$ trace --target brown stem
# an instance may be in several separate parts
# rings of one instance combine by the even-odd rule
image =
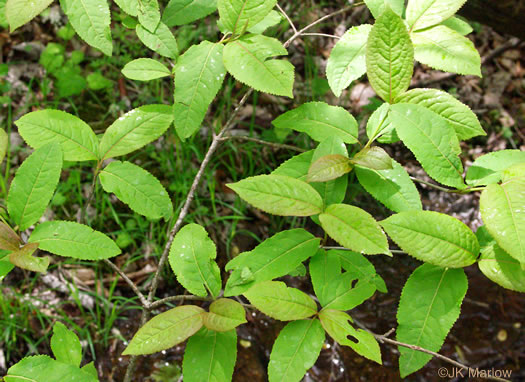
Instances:
[[[147,307],[151,307],[154,296],[160,280],[160,275],[165,264],[174,238],[189,211],[190,206],[194,198],[196,190],[203,176],[205,170],[225,133],[232,128],[239,112],[254,90],[250,89],[243,97],[222,129],[217,135],[215,135],[195,178],[188,193],[184,204],[181,210],[174,226],[168,235],[168,239],[160,259],[157,270],[153,278],[147,300]],[[131,356],[128,365],[124,379],[124,382],[130,382],[134,371],[137,356]],[[150,309],[145,309],[142,314],[141,321],[141,326],[150,318]]]
[[[418,346],[404,343],[399,341],[393,340],[389,338],[385,335],[379,335],[372,333],[377,340],[382,343],[387,343],[393,345],[405,347],[416,351],[431,355],[441,360],[446,362],[459,368],[468,370],[471,375],[477,375],[479,378],[484,379],[503,382],[510,382],[509,380],[493,376],[488,376],[484,377],[477,374],[475,369],[440,354]],[[392,331],[386,334],[390,334]]]
[[[314,26],[328,19],[333,17],[347,12],[353,8],[364,4],[363,2],[359,2],[347,7],[341,9],[332,13],[326,15],[308,25],[295,33],[282,45],[286,48],[297,38],[304,34],[308,30]]]
[[[148,307],[148,303],[145,297],[140,291],[136,285],[121,269],[117,267],[114,263],[107,259],[104,259],[104,262],[120,275],[120,276],[131,288],[137,296],[139,299],[143,307],[147,308]]]
[[[81,211],[80,215],[78,219],[78,223],[82,223],[86,220],[87,211],[94,197],[97,180],[102,166],[102,162],[100,161],[99,161],[94,172],[93,179],[92,183],[88,192],[87,199],[87,200]]]
[[[180,228],[194,198],[196,190],[203,176],[205,170],[208,164],[219,145],[225,133],[232,128],[240,110],[253,92],[253,89],[249,89],[243,97],[222,129],[219,134],[215,135],[188,193],[186,200],[174,226],[168,236],[167,242],[160,259],[157,270],[153,278],[147,300],[147,307],[151,307],[152,302],[160,279],[160,275],[165,264],[173,241],[176,234]],[[356,6],[364,4],[360,2],[327,15],[310,24],[297,32],[283,44],[286,49],[294,40],[300,36],[307,30],[325,20],[335,16],[346,12]],[[131,356],[128,365],[124,379],[124,382],[130,382],[133,374],[136,362],[137,356]],[[141,326],[150,318],[150,309],[145,309],[142,314],[141,321]]]
[[[266,141],[256,138],[244,136],[226,136],[228,137],[223,137],[222,140],[237,140],[254,142],[260,144],[269,146],[276,149],[283,149],[301,152],[301,153],[307,151],[307,150],[292,145],[270,142]]]
[[[211,297],[202,297],[191,295],[177,295],[175,296],[170,296],[154,302],[150,303],[147,307],[148,310],[152,310],[156,308],[169,302],[178,301],[211,301],[215,300]]]
[[[294,24],[290,17],[287,14],[282,7],[278,4],[276,4],[276,6],[283,15],[286,18],[290,25],[294,33],[297,33],[297,29]]]

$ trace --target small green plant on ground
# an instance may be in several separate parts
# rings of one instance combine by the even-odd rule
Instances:
[[[230,381],[236,360],[237,326],[246,323],[246,309],[256,309],[274,319],[288,322],[273,344],[268,370],[269,381],[299,381],[317,359],[327,335],[366,358],[381,364],[380,341],[400,346],[399,368],[402,378],[420,369],[439,351],[458,316],[469,284],[463,268],[476,263],[486,276],[503,287],[525,293],[525,153],[506,149],[479,157],[464,175],[459,142],[485,134],[474,113],[448,93],[433,89],[410,89],[414,61],[448,72],[481,76],[481,60],[471,41],[464,36],[472,31],[469,25],[454,15],[465,0],[408,0],[365,0],[376,23],[349,28],[331,52],[326,71],[329,87],[337,96],[364,73],[383,103],[368,119],[365,137],[359,136],[357,120],[343,108],[313,101],[285,113],[273,121],[278,136],[287,136],[293,129],[319,143],[316,148],[288,159],[271,173],[238,180],[228,185],[240,198],[262,211],[281,216],[310,217],[325,233],[318,238],[304,228],[285,229],[226,263],[227,281],[216,262],[216,247],[203,226],[186,221],[193,200],[214,153],[235,126],[239,111],[254,91],[293,98],[294,66],[285,59],[289,45],[317,23],[355,7],[357,3],[299,29],[274,0],[170,1],[162,12],[156,0],[118,0],[117,4],[127,15],[126,26],[134,26],[139,40],[164,59],[140,58],[126,64],[121,72],[131,80],[144,81],[174,77],[174,98],[172,104],[141,105],[120,117],[99,136],[82,119],[61,111],[48,109],[30,112],[15,122],[20,135],[35,150],[19,167],[8,191],[6,220],[0,224],[1,269],[3,277],[15,266],[36,272],[46,272],[50,258],[34,255],[39,251],[87,261],[104,261],[130,285],[143,307],[142,325],[122,354],[131,356],[124,381],[133,381],[135,357],[168,349],[187,340],[183,364],[184,381]],[[228,74],[244,86],[242,96],[226,121],[216,120],[212,141],[181,207],[175,210],[168,192],[155,176],[129,160],[117,160],[160,138],[173,125],[181,142],[195,135]],[[164,220],[169,233],[147,296],[109,259],[119,255],[122,249],[105,233],[91,229],[86,212],[98,186],[150,220]],[[388,287],[366,256],[381,255],[390,256],[401,251],[423,262],[406,281],[398,307],[396,341],[358,327],[347,312]],[[389,144],[402,141],[436,184],[428,184],[446,193],[481,193],[481,214],[484,224],[475,234],[462,222],[445,214],[423,210],[418,191],[408,171],[377,144]],[[91,193],[77,222],[54,220],[38,223],[55,191],[65,162],[90,162],[94,173]],[[106,0],[61,0],[61,7],[78,36],[108,56],[112,53],[110,9]],[[64,361],[64,348],[51,346],[57,359],[28,357],[9,369],[6,381],[28,378],[38,381],[61,380],[41,373],[48,368],[74,369],[96,380],[96,372],[79,370],[78,342],[62,326],[54,328],[74,344],[73,364]],[[182,54],[170,28],[194,22],[218,11],[221,39],[191,45]],[[366,191],[395,214],[379,222],[369,212],[345,202],[351,172]],[[12,31],[34,18],[53,1],[35,0],[29,8],[25,0],[6,0],[6,15]],[[167,263],[189,295],[155,299],[161,273]],[[274,279],[309,273],[315,297]],[[263,33],[285,17],[294,33],[285,43]],[[187,303],[154,315],[166,303],[184,300],[207,301],[207,308]],[[35,225],[26,242],[20,234]],[[1,134],[3,152],[8,147],[5,133]],[[328,246],[330,237],[341,247]],[[391,249],[388,237],[400,248]],[[165,62],[176,62],[172,70]]]

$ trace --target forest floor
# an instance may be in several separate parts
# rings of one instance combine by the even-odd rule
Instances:
[[[170,103],[173,86],[168,79],[142,83],[125,80],[119,70],[133,58],[151,56],[130,30],[115,25],[116,55],[110,59],[91,49],[72,36],[56,4],[47,13],[10,36],[6,29],[0,30],[0,101],[3,105],[0,122],[10,134],[11,148],[7,165],[10,176],[30,152],[17,133],[13,121],[30,111],[46,108],[61,109],[80,116],[99,133],[124,112],[145,103]],[[137,328],[141,311],[135,295],[106,265],[69,260],[53,264],[44,276],[16,269],[0,282],[0,375],[25,355],[50,353],[49,342],[53,321],[64,320],[78,333],[84,346],[84,361],[94,360],[102,381],[121,381],[129,358],[120,355]],[[482,79],[470,76],[446,76],[418,64],[412,85],[438,88],[451,92],[475,111],[488,135],[461,144],[466,168],[481,154],[504,149],[525,149],[525,44],[475,23],[472,38],[484,60]],[[271,217],[240,202],[224,184],[249,176],[268,173],[297,152],[293,150],[235,138],[224,142],[208,169],[187,220],[203,224],[218,247],[218,262],[221,267],[236,254],[253,248],[260,241],[284,228],[304,226],[314,233],[320,228],[304,219]],[[513,370],[512,380],[525,380],[525,321],[525,295],[508,291],[487,280],[474,265],[466,269],[470,286],[460,316],[440,353],[479,369]],[[242,110],[233,134],[278,143],[271,121],[283,112],[307,101],[320,100],[347,108],[358,120],[363,131],[367,119],[379,102],[365,78],[356,82],[338,99],[330,92],[324,72],[327,58],[335,40],[327,37],[306,36],[290,45],[290,59],[297,71],[294,101],[256,93]],[[114,198],[99,193],[87,214],[93,227],[110,234],[125,252],[114,260],[142,290],[147,290],[167,235],[162,222],[152,222],[131,213]],[[211,139],[210,129],[204,127],[198,135],[183,144],[170,133],[131,158],[153,172],[172,194],[175,207],[181,205]],[[384,366],[379,366],[328,340],[316,365],[306,374],[305,381],[399,381],[397,348],[382,344]],[[356,321],[379,335],[396,327],[396,310],[401,289],[418,262],[405,255],[395,255],[395,259],[378,256],[370,258],[387,284],[389,294],[378,294],[351,312]],[[251,311],[248,324],[239,328],[238,360],[233,381],[263,381],[273,342],[283,324]],[[74,220],[85,201],[92,175],[89,166],[72,165],[67,167],[45,218]],[[454,215],[475,230],[481,225],[477,194],[460,195],[443,193],[419,184],[425,208]],[[179,377],[184,345],[139,360],[136,381],[176,381]],[[370,20],[369,12],[362,7],[319,25],[316,32],[340,35],[348,28]],[[241,90],[231,78],[206,120],[207,127],[227,118]],[[176,35],[182,50],[204,37],[215,38],[214,17],[205,22],[177,29]],[[334,1],[315,6],[306,1],[288,5],[293,19],[304,25],[335,9]],[[414,175],[428,180],[409,151],[400,142],[384,148]],[[380,218],[390,215],[367,194],[356,188],[349,191],[348,199]],[[442,361],[434,360],[411,378],[415,381],[437,381]],[[166,269],[157,297],[185,293]],[[290,135],[284,143],[303,151],[314,144],[302,135]],[[310,280],[303,276],[285,279],[291,285],[311,292]],[[286,39],[292,32],[283,24],[274,31],[277,38]],[[5,187],[0,205],[5,206]]]

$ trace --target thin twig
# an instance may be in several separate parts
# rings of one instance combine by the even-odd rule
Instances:
[[[201,181],[205,170],[213,155],[217,149],[220,142],[225,133],[232,128],[239,112],[246,102],[252,93],[254,89],[249,89],[242,98],[230,117],[220,132],[215,135],[195,178],[187,195],[184,205],[180,212],[176,222],[169,234],[168,239],[160,259],[157,270],[153,278],[147,300],[146,306],[150,308],[160,280],[160,275],[165,264],[174,238],[189,211],[190,206],[194,198],[196,190]],[[133,374],[136,362],[137,356],[131,356],[128,365],[124,379],[124,382],[130,382]],[[146,308],[142,314],[141,321],[142,326],[149,319],[151,310]]]
[[[114,263],[107,259],[104,259],[104,262],[120,275],[121,278],[127,283],[137,296],[144,308],[145,307],[149,304],[148,303],[145,297],[140,291],[136,285],[121,269],[117,267]]]
[[[196,190],[203,176],[205,170],[212,157],[226,132],[233,126],[239,112],[253,92],[250,88],[240,101],[221,131],[215,135],[188,193],[184,205],[180,212],[176,222],[169,234],[167,242],[160,259],[157,270],[153,278],[147,300],[146,307],[150,307],[160,280],[160,275],[165,264],[173,241],[176,234],[180,228],[188,212],[195,195]],[[286,49],[294,40],[300,36],[307,30],[325,20],[335,16],[346,12],[356,6],[364,4],[360,2],[327,15],[312,23],[298,31],[283,44]],[[136,362],[137,356],[131,356],[128,365],[124,379],[124,382],[130,382],[133,374]],[[142,314],[141,321],[143,326],[150,316],[150,309],[145,309]]]
[[[291,145],[265,141],[260,139],[251,137],[243,136],[226,136],[228,137],[223,137],[222,140],[232,140],[230,139],[237,140],[248,141],[253,142],[272,147],[276,149],[282,149],[291,150],[299,152],[303,152],[307,151],[307,150]]]
[[[85,220],[87,215],[87,211],[90,205],[93,200],[98,177],[99,174],[102,166],[102,162],[98,161],[96,168],[93,175],[93,180],[89,190],[88,191],[87,200],[81,210],[80,215],[77,221],[79,223],[83,223]]]
[[[509,380],[493,376],[483,376],[478,374],[476,369],[470,367],[440,354],[418,346],[404,343],[388,338],[384,335],[379,335],[372,333],[377,340],[382,343],[387,343],[393,345],[405,347],[416,351],[431,355],[439,359],[455,366],[459,368],[468,370],[470,375],[475,375],[482,379],[504,382],[510,382]]]
[[[278,4],[276,4],[276,5],[279,10],[287,20],[289,23],[291,27],[295,34],[296,32],[297,34],[297,29],[290,17],[287,14],[282,7]]]
[[[449,189],[426,181],[415,177],[409,177],[414,181],[418,183],[423,184],[430,187],[438,190],[443,192],[450,193],[456,193],[459,191],[455,190]]]
[[[353,8],[365,4],[362,2],[360,2],[344,8],[324,16],[308,25],[295,33],[282,45],[286,48],[297,38],[304,34],[307,30],[320,23],[328,19],[333,17],[347,12]]]
[[[324,246],[321,248],[329,250],[336,250],[349,251],[356,252],[352,250],[345,247],[337,246]],[[407,254],[407,252],[399,250],[391,249],[389,251],[393,253],[394,254]]]
[[[175,296],[170,296],[157,301],[153,302],[147,306],[147,310],[152,310],[160,306],[170,302],[177,301],[211,301],[215,300],[211,297],[201,297],[193,295],[177,295]]]
[[[190,206],[194,198],[196,190],[201,181],[205,170],[213,155],[217,149],[220,142],[225,133],[233,126],[234,121],[243,105],[246,103],[253,91],[251,88],[243,97],[227,122],[220,132],[216,135],[215,135],[195,178],[189,191],[186,200],[174,226],[170,232],[163,252],[160,259],[157,271],[153,279],[148,297],[148,301],[151,303],[158,287],[159,277],[168,256],[170,248],[176,234],[180,228],[185,218],[189,211]]]
[[[337,39],[341,39],[341,37],[335,35],[323,33],[303,33],[302,36],[314,36],[325,37]]]

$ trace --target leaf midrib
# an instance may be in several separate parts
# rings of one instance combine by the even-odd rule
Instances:
[[[279,76],[277,76],[265,65],[266,61],[261,61],[256,55],[243,45],[241,44],[239,40],[233,42],[238,45],[252,57],[268,72],[284,89],[285,85],[282,81],[281,83]]]
[[[135,186],[130,182],[124,178],[121,177],[114,173],[107,170],[107,168],[100,173],[104,173],[112,176],[123,181],[124,182],[139,193],[146,199],[150,200],[153,204],[161,210],[162,208],[163,207],[156,203],[154,199]],[[159,212],[160,216],[161,215],[163,214]],[[110,191],[113,192],[115,191]]]
[[[32,196],[35,189],[35,185],[39,182],[40,177],[48,159],[51,154],[51,149],[49,149],[44,160],[41,162],[41,166],[39,167],[38,172],[32,185],[31,190],[25,201],[24,206],[22,212],[20,216],[20,224],[22,223],[24,218],[26,215],[26,209],[27,209]]]
[[[330,124],[323,121],[307,117],[304,117],[303,120],[316,123],[323,125],[325,125],[330,128],[336,131],[344,133],[344,134],[349,136],[356,140],[357,140],[357,137],[356,137],[349,132],[335,125]],[[301,131],[296,128],[291,128],[299,131]]]
[[[296,356],[303,344],[314,322],[314,320],[310,320],[310,323],[306,330],[305,330],[303,335],[298,345],[295,349],[294,353],[290,359],[290,361],[287,365],[285,370],[282,376],[286,376],[291,365],[294,361]]]
[[[41,128],[45,129],[55,134],[59,135],[72,142],[76,144],[86,151],[93,155],[95,159],[96,158],[98,157],[96,153],[86,146],[81,142],[77,141],[61,132],[61,131],[54,130],[47,125],[38,125],[30,122],[26,122],[26,125],[31,126],[38,129]]]
[[[320,240],[317,238],[311,238],[296,245],[275,257],[270,261],[254,272],[253,273],[254,278],[257,279],[255,276],[279,259],[300,247],[309,243],[313,241]]]
[[[193,110],[195,104],[194,103],[197,92],[199,88],[199,86],[203,81],[203,75],[205,70],[207,66],[211,55],[215,48],[216,48],[217,44],[213,44],[210,48],[203,64],[196,83],[193,89],[193,90],[190,102],[186,104],[180,103],[187,107],[189,110]],[[187,129],[188,121],[188,119],[186,119],[184,125],[184,129]],[[186,114],[189,115],[189,113]],[[175,101],[178,102],[180,101]]]
[[[439,153],[450,165],[456,172],[460,177],[462,180],[462,174],[451,161],[446,155],[444,155],[440,148],[436,145],[429,135],[424,130],[420,128],[418,124],[413,122],[414,121],[406,117],[401,113],[397,112],[397,114],[409,122],[422,133],[435,148]]]
[[[102,156],[102,160],[108,159],[107,155],[113,150],[115,146],[119,144],[125,138],[136,130],[143,126],[146,123],[156,118],[159,114],[154,113],[153,115],[148,118],[147,116],[144,116],[144,120],[127,131],[118,138],[106,151]]]
[[[347,227],[361,237],[367,242],[372,244],[376,249],[379,248],[379,249],[383,250],[381,247],[364,235],[354,228],[348,223],[343,220],[337,216],[333,214],[326,212],[322,214],[332,217],[343,224],[343,225]]]
[[[503,191],[507,204],[511,214],[511,218],[518,241],[520,250],[520,254],[524,254],[523,245],[521,238],[520,232],[517,225],[513,207],[509,196],[504,186],[500,186]]]
[[[193,319],[197,316],[199,316],[203,313],[199,311],[189,316],[186,316],[183,318],[171,323],[169,326],[160,330],[156,333],[147,338],[147,340],[157,337],[171,330],[182,322]],[[140,345],[136,345],[136,346],[140,346],[146,341],[142,341]],[[180,334],[177,336],[180,337]]]
[[[316,309],[313,308],[305,303],[301,302],[302,301],[294,300],[293,297],[288,298],[290,299],[285,298],[281,298],[276,296],[266,295],[262,296],[259,297],[271,300],[275,300],[278,302],[283,302],[283,301],[290,304],[305,308],[307,310],[312,312],[312,315],[316,313]]]
[[[415,344],[413,345],[419,346],[420,341],[427,324],[428,319],[432,310],[434,303],[444,278],[445,274],[447,273],[448,269],[444,269],[441,276],[440,280],[436,289],[433,297],[429,305],[429,309],[428,310],[423,324],[417,340]],[[407,366],[411,363],[415,353],[417,353],[416,351],[412,351],[411,353],[410,351],[410,357],[407,362]]]
[[[412,226],[409,228],[405,226],[398,223],[392,223],[386,222],[386,225],[390,225],[395,226],[404,230],[421,234],[428,237],[433,238],[438,240],[456,247],[466,252],[471,255],[474,259],[478,256],[477,255],[467,249],[462,247],[456,243],[452,242],[449,241],[443,238],[436,236],[434,236],[425,232],[419,231],[414,228],[416,226]]]

